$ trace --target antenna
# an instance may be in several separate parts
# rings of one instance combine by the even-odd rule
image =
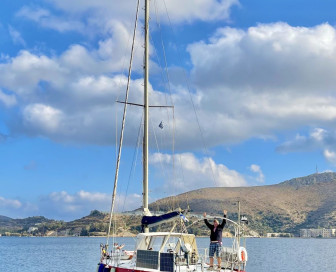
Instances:
[[[238,201],[238,234],[237,239],[238,249],[240,245],[240,235],[241,227],[240,229],[241,220],[240,218],[241,214],[240,205],[240,201]]]

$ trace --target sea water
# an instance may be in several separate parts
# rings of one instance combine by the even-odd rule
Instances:
[[[83,237],[0,237],[0,272],[71,272],[79,271],[82,272],[95,272],[100,256],[100,243],[105,243],[106,239],[102,237],[97,238]],[[336,239],[310,239],[288,238],[251,238],[246,240],[246,245],[248,252],[248,261],[246,269],[247,272],[280,272],[284,271],[288,272],[305,271],[313,272],[324,271],[336,271]],[[125,249],[132,250],[134,247],[135,238],[117,238],[116,241],[120,244],[125,244]],[[209,238],[197,238],[197,241],[200,253],[203,253],[209,242]],[[227,247],[232,243],[232,239],[224,239],[224,243]]]

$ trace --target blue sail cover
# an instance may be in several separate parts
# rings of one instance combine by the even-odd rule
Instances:
[[[175,217],[178,217],[182,214],[178,211],[173,211],[175,212],[172,212],[158,216],[143,216],[141,222],[142,226],[148,226],[152,227],[175,219]]]
[[[107,265],[103,264],[98,264],[98,270],[96,271],[101,272],[110,272],[111,270],[111,268],[106,268],[105,266]]]

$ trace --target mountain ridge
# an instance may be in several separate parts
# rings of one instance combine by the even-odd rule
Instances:
[[[315,184],[320,183],[336,182],[336,173],[334,172],[325,172],[323,173],[318,173],[312,174],[304,177],[294,178],[280,183],[277,185],[283,185],[302,186],[306,186]]]
[[[151,210],[169,210],[169,203],[177,203],[182,208],[191,207],[192,211],[196,213],[209,212],[216,214],[221,214],[223,209],[227,209],[230,216],[234,218],[237,210],[235,203],[241,201],[241,211],[249,217],[253,227],[260,232],[290,232],[298,234],[300,228],[311,228],[324,227],[328,228],[336,226],[336,201],[334,198],[336,191],[336,173],[332,172],[313,174],[305,177],[295,178],[277,184],[271,185],[248,187],[212,187],[195,190],[172,197],[161,199],[155,202],[150,205]]]
[[[191,206],[191,212],[200,216],[204,212],[215,215],[221,215],[223,209],[228,210],[228,216],[237,221],[237,200],[241,205],[241,213],[249,218],[250,228],[264,235],[268,232],[287,232],[298,235],[300,228],[336,228],[336,200],[334,196],[336,192],[336,172],[327,172],[309,175],[284,181],[278,184],[249,187],[215,187],[203,188],[183,193],[178,195],[160,199],[150,204],[150,210],[154,212],[159,211],[169,211],[178,207],[185,209]],[[31,217],[24,219],[14,219],[4,216],[0,216],[0,233],[10,229],[17,231],[23,231],[37,224],[43,225],[44,231],[48,230],[53,231],[70,229],[70,233],[105,233],[108,223],[108,214],[93,210],[90,215],[70,222],[63,222],[47,219],[43,217]],[[140,216],[121,214],[118,220],[125,222],[118,227],[122,229],[127,228],[130,234],[140,231]],[[202,234],[202,223],[198,227],[192,229],[195,233]]]

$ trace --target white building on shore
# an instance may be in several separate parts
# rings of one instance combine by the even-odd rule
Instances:
[[[336,229],[328,229],[322,228],[324,229],[301,229],[300,232],[300,237],[305,238],[328,238],[335,237]]]
[[[271,238],[286,237],[292,237],[294,236],[290,233],[267,233],[266,236],[267,238]]]

